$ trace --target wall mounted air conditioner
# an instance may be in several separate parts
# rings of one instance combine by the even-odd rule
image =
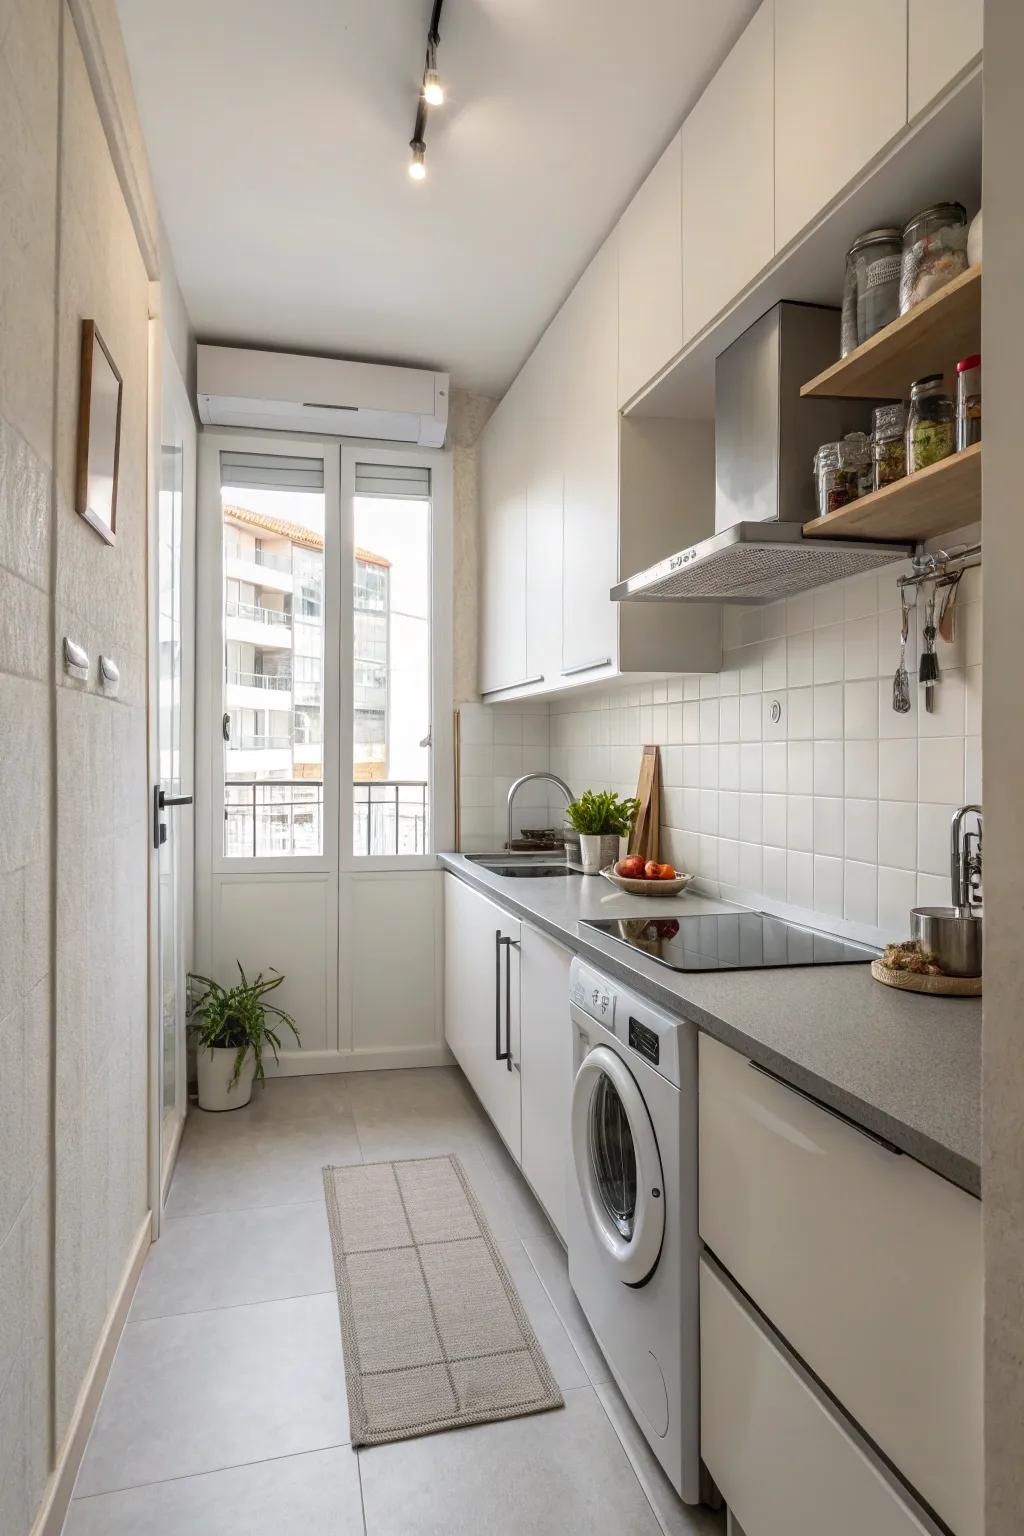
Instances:
[[[210,425],[345,436],[440,447],[444,445],[448,415],[449,375],[433,371],[204,344],[197,347],[197,403],[201,422]]]

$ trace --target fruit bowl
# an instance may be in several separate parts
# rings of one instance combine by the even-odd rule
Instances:
[[[612,884],[624,892],[636,895],[655,897],[665,897],[679,894],[696,878],[691,874],[678,874],[672,879],[629,878],[618,875],[610,864],[600,873]]]

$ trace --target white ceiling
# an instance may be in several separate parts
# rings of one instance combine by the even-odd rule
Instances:
[[[156,186],[186,304],[200,338],[442,368],[462,387],[500,396],[570,287],[757,5],[754,0],[445,0],[439,61],[450,99],[427,124],[427,180],[414,184],[406,173],[431,0],[164,0],[117,0]]]

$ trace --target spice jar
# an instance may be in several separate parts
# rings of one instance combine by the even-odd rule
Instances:
[[[898,316],[899,310],[899,292],[902,244],[900,231],[895,228],[881,228],[865,232],[855,241],[846,256],[841,327],[841,355],[845,356],[856,346],[863,343]]]
[[[849,455],[843,453],[843,444],[838,441],[821,445],[815,454],[814,469],[816,483],[818,512],[822,516],[838,510],[857,498],[858,492],[857,472],[849,463]]]
[[[905,477],[907,470],[905,431],[906,427],[906,412],[903,404],[898,402],[876,408],[873,412],[873,430],[871,439],[873,472],[872,485],[876,491]]]
[[[922,211],[909,222],[903,230],[899,311],[903,314],[966,270],[968,262],[966,210],[961,203],[942,203]]]
[[[906,451],[907,473],[912,474],[944,459],[955,451],[955,414],[953,400],[943,393],[943,374],[933,374],[915,381],[912,386],[906,431]]]
[[[869,438],[864,432],[857,431],[845,435],[839,444],[839,472],[850,477],[854,488],[852,499],[870,493],[872,486],[871,447]]]
[[[981,354],[974,354],[959,361],[956,366],[957,380],[956,415],[956,449],[960,451],[981,440]]]

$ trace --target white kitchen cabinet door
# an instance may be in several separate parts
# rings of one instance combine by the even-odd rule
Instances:
[[[520,1091],[520,968],[519,959],[520,923],[457,877],[445,873],[445,1039],[484,1108],[518,1164],[521,1158]],[[506,1049],[511,1050],[511,1064],[499,1058]],[[502,937],[513,942],[498,945]]]
[[[682,347],[682,198],[681,137],[677,133],[623,214],[619,227],[619,323],[618,404],[624,404],[659,372]]]
[[[685,122],[681,134],[683,234],[682,245],[683,339],[694,336],[735,297],[772,258],[775,250],[773,184],[773,0],[764,1]]]
[[[981,54],[983,38],[983,0],[909,0],[908,52],[908,114],[911,120],[935,99],[963,69],[967,68]]]
[[[563,1241],[567,1240],[567,1183],[570,1158],[570,1117],[573,1077],[572,1031],[569,1018],[569,991],[570,951],[529,926],[523,928],[521,944],[521,1067],[522,1170]]]
[[[907,123],[907,0],[859,0],[854,8],[828,0],[775,0],[775,248],[779,251],[817,217]]]
[[[480,641],[479,680],[481,693],[494,693],[520,685],[527,676],[526,605],[526,468],[523,456],[525,433],[516,400],[509,393],[485,429],[480,448]]]
[[[560,674],[562,645],[562,597],[563,473],[548,458],[548,463],[540,465],[531,477],[527,490],[526,509],[526,675],[543,679],[547,686],[556,685]]]

